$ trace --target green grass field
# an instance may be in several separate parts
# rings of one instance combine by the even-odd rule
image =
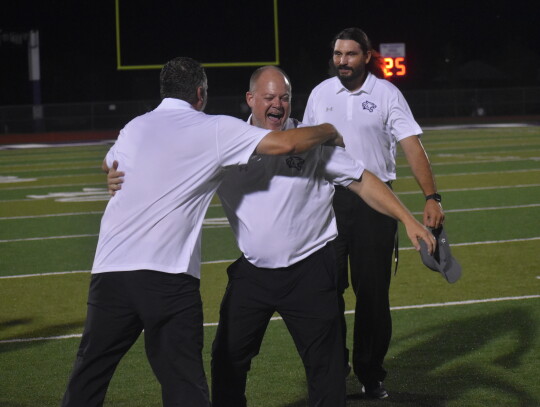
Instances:
[[[391,293],[395,331],[385,366],[389,372],[386,384],[391,396],[385,401],[363,400],[355,376],[348,377],[348,406],[540,406],[540,161],[540,127],[494,127],[490,128],[427,130],[422,140],[431,158],[446,213],[446,227],[453,253],[463,266],[463,277],[451,286],[440,275],[424,267],[402,231],[399,270],[393,279]],[[107,201],[104,176],[99,169],[108,144],[0,150],[0,407],[40,407],[59,405],[74,360],[84,322],[89,277],[101,216]],[[302,365],[282,320],[271,322],[260,354],[254,361],[248,384],[248,403],[254,407],[300,407],[306,405],[306,383]],[[208,211],[203,236],[202,292],[205,310],[205,366],[209,376],[209,355],[218,317],[218,308],[226,283],[226,266],[240,254],[217,199]],[[161,405],[160,390],[146,360],[141,339],[122,361],[110,385],[106,406],[144,407]],[[419,219],[424,202],[402,156],[398,156],[398,181],[393,186],[402,200]],[[347,309],[352,309],[353,294],[347,290]]]

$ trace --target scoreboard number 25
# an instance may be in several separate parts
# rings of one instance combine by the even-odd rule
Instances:
[[[383,70],[386,78],[394,76],[406,76],[406,66],[404,57],[394,57],[396,58],[388,57],[384,57],[384,66]]]
[[[407,73],[405,58],[405,43],[380,43],[380,53],[383,58],[384,64],[383,71],[386,79],[390,79],[394,77],[404,77]]]

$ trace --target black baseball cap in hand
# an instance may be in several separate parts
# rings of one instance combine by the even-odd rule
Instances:
[[[433,254],[429,255],[426,243],[422,240],[420,240],[420,253],[423,264],[434,271],[441,273],[446,280],[450,283],[456,282],[461,276],[461,266],[451,253],[450,247],[446,233],[443,229],[443,225],[438,228],[434,229],[429,228],[436,239],[437,245]]]

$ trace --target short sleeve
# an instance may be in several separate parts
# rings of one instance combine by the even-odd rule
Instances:
[[[360,179],[365,168],[363,163],[359,160],[353,158],[344,148],[336,147],[323,146],[321,161],[323,162],[325,173],[325,178],[336,185],[347,186],[353,181]]]
[[[410,136],[422,134],[422,130],[414,118],[409,106],[406,101],[402,93],[397,88],[391,99],[389,114],[389,121],[391,132],[395,139],[399,141]]]
[[[239,119],[227,116],[219,116],[216,138],[216,143],[218,151],[219,164],[224,167],[234,165],[246,164],[261,140],[271,131],[266,129],[262,129],[251,125]]]

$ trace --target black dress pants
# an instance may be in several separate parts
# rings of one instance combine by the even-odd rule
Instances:
[[[345,407],[346,390],[345,385],[343,349],[336,283],[335,257],[331,245],[327,246],[307,258],[287,268],[269,269],[255,267],[242,256],[228,268],[229,282],[220,308],[220,318],[212,353],[212,401],[214,407],[243,407],[247,404],[245,395],[247,374],[250,369],[252,358],[258,354],[268,324],[274,312],[278,312],[283,318],[304,364],[308,385],[309,407]]]
[[[389,300],[389,292],[392,264],[392,256],[397,228],[397,221],[372,209],[356,194],[344,188],[336,188],[333,204],[337,222],[339,235],[334,241],[338,267],[338,290],[341,294],[340,305],[342,316],[345,309],[343,294],[348,285],[348,272],[350,263],[351,282],[356,298],[354,320],[352,365],[355,373],[363,384],[384,380],[386,373],[383,367],[383,362],[389,347],[392,331],[392,325]],[[346,338],[346,326],[344,316],[342,321],[343,337]],[[345,347],[345,356],[348,360],[348,351]]]
[[[200,280],[186,274],[171,274],[146,270],[137,270],[96,274],[92,275],[89,292],[87,318],[76,360],[62,403],[62,407],[87,407],[102,406],[110,380],[119,362],[144,330],[146,354],[155,375],[161,385],[163,405],[167,407],[179,406],[210,407],[208,388],[202,362],[203,328],[202,303],[199,290]],[[133,397],[137,397],[136,389],[132,389]]]

